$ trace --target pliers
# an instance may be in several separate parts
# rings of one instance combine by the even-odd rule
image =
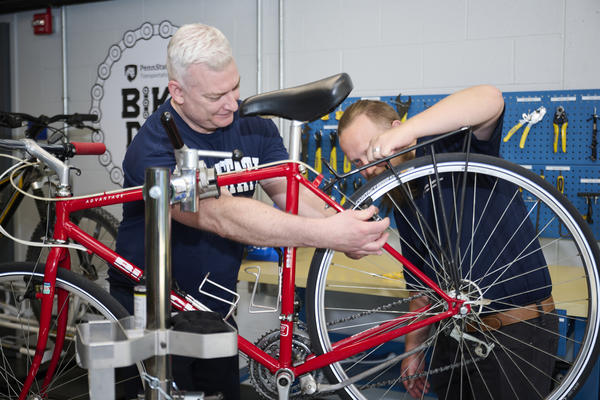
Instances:
[[[554,116],[553,122],[554,132],[554,138],[553,149],[556,154],[558,150],[558,142],[559,132],[560,130],[561,142],[561,148],[563,153],[566,153],[566,138],[568,122],[565,110],[562,106],[558,106]]]
[[[402,102],[401,99],[401,94],[402,93],[398,94],[393,102],[400,117],[401,122],[405,122],[407,118],[407,114],[412,102],[411,96],[408,97],[408,101],[406,102]]]
[[[546,113],[546,109],[544,106],[540,106],[539,108],[528,114],[522,114],[522,118],[517,124],[512,127],[502,141],[507,142],[511,138],[514,133],[526,123],[527,124],[523,132],[519,145],[520,148],[523,149],[528,135],[532,125],[533,125],[541,121]]]

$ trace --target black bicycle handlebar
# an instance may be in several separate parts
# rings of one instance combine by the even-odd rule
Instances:
[[[30,138],[36,138],[42,129],[55,122],[63,122],[70,126],[81,128],[86,127],[83,122],[97,122],[98,116],[94,114],[81,114],[77,113],[71,114],[58,114],[50,117],[42,115],[36,117],[29,114],[0,111],[0,126],[10,128],[18,128],[23,126],[28,122],[32,123],[25,135]]]

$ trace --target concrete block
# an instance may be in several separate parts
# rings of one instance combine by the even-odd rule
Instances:
[[[256,82],[256,61],[255,56],[245,55],[240,55],[235,57],[241,79],[240,86],[240,95],[242,99],[249,96],[257,93]]]
[[[320,1],[311,0],[303,2],[306,9],[305,14],[303,14],[304,24],[303,28],[304,42],[304,50],[308,52],[327,49],[333,50],[338,49],[345,43],[345,37],[348,33],[344,25],[342,13],[344,2],[337,1],[328,1],[324,2]],[[293,16],[286,16],[286,23]],[[289,49],[293,50],[293,44],[290,43]],[[286,24],[286,32],[288,28]],[[293,14],[297,17],[299,15]]]
[[[545,34],[559,34],[563,32],[563,22],[564,0],[536,0],[524,1],[514,0],[500,1],[486,0],[482,1],[472,1],[468,3],[467,17],[468,21],[468,39],[478,39],[502,37],[510,37]]]
[[[199,0],[179,0],[175,3],[170,3],[166,7],[164,1],[158,0],[144,0],[143,9],[143,16],[145,21],[156,23],[166,20],[170,21],[173,25],[182,25],[188,23],[203,22],[205,11],[208,2]]]
[[[422,73],[423,67],[421,49],[419,45],[409,45],[407,46],[370,48],[345,50],[343,54],[342,70],[350,74],[355,86],[355,92],[365,93],[369,91],[394,91],[422,87],[423,79]]]
[[[292,53],[287,55],[285,69],[285,87],[294,86],[321,79],[328,76],[338,73],[342,70],[341,61],[341,56],[340,52],[326,51],[317,51],[309,53]]]
[[[562,48],[563,38],[559,35],[553,35],[551,36],[531,36],[515,39],[515,57],[514,61],[515,75],[515,81],[522,83],[541,83],[560,82],[562,78],[563,55]]]
[[[464,0],[454,1],[403,2],[387,0],[382,2],[381,16],[382,44],[400,45],[412,43],[441,42],[464,40],[466,33],[466,6]]]
[[[424,46],[423,56],[424,72],[424,87],[433,87],[464,86],[483,83],[500,84],[513,82],[513,41],[509,39],[491,39],[493,40],[470,41],[450,43],[429,44]]]
[[[380,19],[380,10],[377,6],[377,2],[368,2],[360,0],[345,0],[341,10],[337,11],[337,14],[341,15],[341,27],[344,33],[341,42],[341,48],[359,48],[377,45],[380,41],[381,34],[380,33],[381,28]],[[337,29],[332,27],[327,28],[328,38],[337,33]]]
[[[598,67],[600,63],[600,51],[598,51],[598,38],[600,38],[600,3],[593,0],[567,2],[566,11],[566,27],[564,53],[565,57],[564,88],[600,88],[600,76]]]

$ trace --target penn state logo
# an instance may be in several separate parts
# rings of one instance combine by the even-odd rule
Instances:
[[[123,186],[123,172],[121,166],[127,147],[148,116],[168,98],[168,79],[165,62],[168,42],[178,27],[166,20],[156,24],[147,21],[136,29],[126,31],[120,41],[110,46],[106,57],[98,66],[96,79],[91,88],[91,106],[89,113],[97,115],[98,119],[94,126],[97,130],[92,136],[92,142],[103,142],[108,150],[98,158],[99,162],[105,169],[113,183]]]
[[[128,81],[130,82],[134,80],[137,76],[137,65],[135,64],[130,64],[125,66],[125,75]]]

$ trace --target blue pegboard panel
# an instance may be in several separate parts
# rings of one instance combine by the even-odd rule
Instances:
[[[564,194],[585,217],[588,213],[587,199],[577,193],[600,193],[600,161],[591,159],[592,149],[592,116],[596,110],[600,109],[600,89],[581,90],[514,92],[504,92],[505,106],[504,122],[502,137],[521,119],[523,114],[532,112],[542,106],[546,107],[546,114],[540,122],[532,126],[523,149],[518,146],[525,127],[521,127],[507,142],[502,141],[501,156],[541,175],[551,184],[556,185],[559,175],[564,179]],[[312,166],[318,165],[315,158],[316,150],[316,133],[321,134],[321,156],[329,161],[332,148],[331,136],[337,134],[337,122],[345,109],[360,98],[347,98],[335,111],[318,120],[306,125],[305,131],[308,147],[305,162]],[[553,149],[554,135],[553,121],[556,110],[560,105],[564,108],[568,122],[566,152],[562,152],[560,138],[557,153]],[[447,95],[410,95],[411,104],[407,114],[409,118],[441,100]],[[600,209],[595,199],[591,199],[595,221],[590,226],[596,238],[600,239]],[[345,183],[344,193],[351,194],[357,186],[364,184],[364,179],[357,175]],[[344,158],[337,140],[334,144],[336,151],[336,169],[342,172],[344,165]],[[543,237],[560,237],[562,228],[555,223],[544,232]],[[368,97],[381,100],[395,107],[395,96]],[[326,179],[332,176],[323,165],[321,171]],[[333,190],[332,195],[339,201],[342,197]],[[408,101],[408,96],[401,96],[403,102]]]

